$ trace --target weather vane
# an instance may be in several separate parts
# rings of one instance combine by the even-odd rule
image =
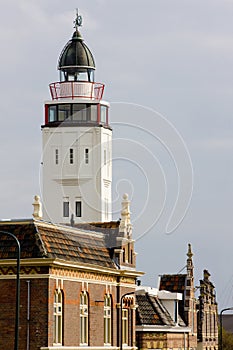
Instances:
[[[76,19],[74,21],[74,26],[75,24],[74,29],[75,27],[77,31],[78,29],[78,27],[82,26],[82,17],[83,16],[79,15],[78,11],[78,7],[76,10]]]

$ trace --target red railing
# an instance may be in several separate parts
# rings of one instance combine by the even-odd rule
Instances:
[[[79,98],[84,98],[96,100],[101,100],[103,95],[104,89],[104,84],[100,83],[92,82],[85,82],[71,81],[65,82],[67,81],[63,82],[59,82],[51,83],[49,86],[51,94],[51,96],[53,100],[57,100],[67,98],[72,98],[70,99]]]

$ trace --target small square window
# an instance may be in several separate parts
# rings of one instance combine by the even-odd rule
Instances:
[[[76,217],[81,217],[82,215],[82,206],[81,201],[76,201],[76,209],[75,207],[76,211]]]

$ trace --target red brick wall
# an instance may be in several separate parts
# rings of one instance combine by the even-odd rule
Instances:
[[[80,293],[85,289],[88,294],[89,302],[89,346],[104,346],[104,297],[106,293],[106,283],[92,283],[90,282],[83,287],[82,283],[77,281],[69,281],[65,280],[60,287],[63,291],[64,297],[64,304],[63,308],[64,316],[63,339],[63,345],[68,346],[80,346]],[[116,286],[112,286],[109,292],[112,297],[112,345],[117,345],[117,340],[118,336],[117,329],[117,301]],[[49,331],[48,329],[49,346],[52,346],[53,342],[53,301],[54,291],[56,287],[56,280],[50,279],[49,304]],[[123,294],[128,291],[132,291],[134,289],[122,288],[121,293]],[[128,328],[134,333],[134,323],[133,326]],[[132,343],[134,342],[134,338],[130,334],[129,339],[133,338]],[[135,310],[130,310],[131,315]],[[58,285],[61,283],[58,279]]]
[[[29,330],[30,346],[35,350],[39,350],[41,346],[47,346],[47,327],[48,323],[47,310],[47,290],[48,282],[44,279],[30,279],[30,323]],[[1,299],[0,308],[0,349],[11,350],[14,348],[15,327],[15,315],[16,293],[15,295],[16,287],[16,279],[12,280],[0,280]],[[27,342],[27,328],[28,320],[27,322],[28,294],[28,284],[25,279],[21,279],[20,284],[20,307],[19,350],[25,350]]]
[[[80,293],[85,288],[89,297],[89,346],[104,346],[104,297],[107,289],[112,297],[112,345],[116,346],[119,341],[117,318],[117,313],[119,310],[119,303],[117,306],[117,286],[108,287],[107,283],[103,282],[91,283],[93,282],[84,283],[73,280],[52,279],[43,278],[27,279],[24,275],[21,279],[20,313],[19,350],[25,350],[27,342],[27,331],[28,323],[27,319],[28,293],[28,285],[27,281],[30,281],[30,312],[29,331],[30,349],[38,350],[42,347],[53,346],[53,314],[54,292],[58,284],[63,292],[64,300],[63,344],[66,346],[80,346]],[[15,305],[16,297],[15,292],[16,282],[15,278],[14,279],[0,280],[1,297],[0,310],[0,349],[11,350],[14,348]],[[120,295],[133,290],[134,286],[127,288],[120,287]],[[133,317],[130,321],[133,327],[128,327],[134,332],[134,326]],[[132,340],[132,346],[135,341],[130,333],[128,338]],[[136,310],[130,309],[130,313],[132,316]]]

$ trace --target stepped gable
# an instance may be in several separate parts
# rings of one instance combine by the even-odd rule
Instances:
[[[0,230],[10,232],[16,236],[20,242],[21,248],[21,259],[43,258],[58,259],[86,264],[97,265],[103,267],[116,269],[116,267],[110,256],[110,250],[106,247],[104,235],[99,232],[92,232],[66,226],[52,224],[34,220],[29,221],[2,223],[0,223]],[[16,256],[16,245],[12,243],[12,238],[1,233],[0,259],[14,259]]]

